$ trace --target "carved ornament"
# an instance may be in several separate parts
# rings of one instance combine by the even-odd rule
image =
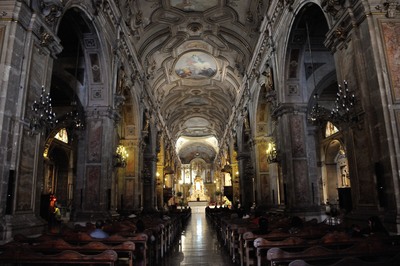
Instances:
[[[93,9],[94,11],[94,15],[96,15],[97,16],[103,4],[103,0],[91,0]]]
[[[398,0],[389,0],[380,5],[376,6],[376,9],[382,12],[386,12],[386,17],[390,18],[394,18],[396,16],[396,12],[399,11],[400,11],[400,2],[399,4]]]
[[[41,27],[38,32],[40,44],[40,52],[43,53],[44,53],[43,48],[47,48],[50,52],[53,57],[54,57],[62,51],[62,47],[56,41],[52,33],[46,31],[44,27]]]
[[[62,14],[64,7],[64,5],[63,0],[40,0],[40,9],[45,18],[45,20],[48,24],[52,24],[58,20]]]
[[[345,7],[343,5],[345,1],[343,0],[322,0],[321,2],[321,6],[326,13],[330,14],[333,18],[337,18],[338,15],[340,10],[341,10]]]

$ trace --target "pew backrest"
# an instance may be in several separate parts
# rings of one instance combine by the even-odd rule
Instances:
[[[21,249],[7,249],[1,252],[0,253],[0,263],[11,263],[32,265],[33,264],[37,264],[41,265],[46,264],[86,264],[95,265],[97,264],[115,266],[118,256],[116,252],[112,250],[107,250],[101,253],[92,255],[88,255],[82,254],[78,252],[70,250],[66,250],[56,254],[47,255],[28,249],[25,248]]]
[[[378,241],[360,241],[349,247],[344,249],[334,249],[321,246],[313,246],[301,251],[294,252],[285,250],[282,248],[270,248],[267,253],[267,260],[273,265],[281,263],[289,263],[294,260],[301,259],[307,262],[310,261],[325,261],[325,265],[330,261],[338,261],[343,258],[347,257],[368,258],[374,257],[389,258],[400,253],[400,247],[394,246],[386,245]]]

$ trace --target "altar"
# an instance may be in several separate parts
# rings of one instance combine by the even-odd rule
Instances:
[[[205,213],[205,209],[209,204],[209,202],[207,201],[190,201],[189,200],[188,205],[191,209],[191,212],[194,213]]]
[[[210,200],[210,197],[206,194],[208,193],[207,189],[205,189],[204,185],[203,180],[201,177],[197,176],[196,177],[189,191],[190,192],[190,196],[186,199],[189,204],[190,207],[190,203],[199,202],[204,202],[207,204],[204,206],[207,206]]]

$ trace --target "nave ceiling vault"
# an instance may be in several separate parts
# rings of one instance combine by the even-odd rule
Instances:
[[[250,64],[259,36],[259,30],[262,20],[263,1],[242,1],[236,0],[228,1],[220,0],[198,1],[165,0],[161,1],[145,0],[132,1],[128,0],[122,0],[117,2],[122,15],[122,19],[129,28],[132,35],[132,44],[144,69],[147,82],[171,137],[176,142],[182,137],[186,137],[185,144],[177,148],[177,154],[181,161],[186,161],[200,150],[206,160],[211,162],[215,159],[224,136],[228,130],[228,122],[231,118],[242,93],[246,68]],[[210,146],[207,140],[211,137],[217,139],[219,143]],[[193,145],[187,144],[188,138]]]

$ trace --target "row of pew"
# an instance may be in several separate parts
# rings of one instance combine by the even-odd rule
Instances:
[[[372,266],[391,265],[400,265],[400,236],[391,236],[375,235],[367,236],[352,236],[343,224],[334,224],[320,223],[315,219],[306,222],[297,230],[291,230],[291,218],[282,214],[268,213],[269,231],[259,234],[258,225],[251,217],[247,219],[239,218],[234,211],[225,209],[207,209],[206,213],[207,217],[212,223],[220,241],[230,255],[234,264],[244,266],[256,265],[260,266],[269,265],[301,266],[318,265],[368,265]]]
[[[109,237],[102,239],[95,239],[90,236],[90,232],[94,229],[95,225],[90,222],[83,225],[77,224],[73,227],[64,225],[57,233],[45,232],[38,236],[26,236],[19,234],[15,235],[13,240],[0,246],[0,265],[39,265],[45,264],[57,265],[62,264],[85,265],[138,265],[142,266],[153,265],[159,265],[169,250],[180,235],[191,214],[190,209],[179,211],[174,211],[164,214],[155,213],[130,217],[108,222],[103,230],[109,233]],[[143,221],[144,227],[141,231],[135,226],[139,220]]]

